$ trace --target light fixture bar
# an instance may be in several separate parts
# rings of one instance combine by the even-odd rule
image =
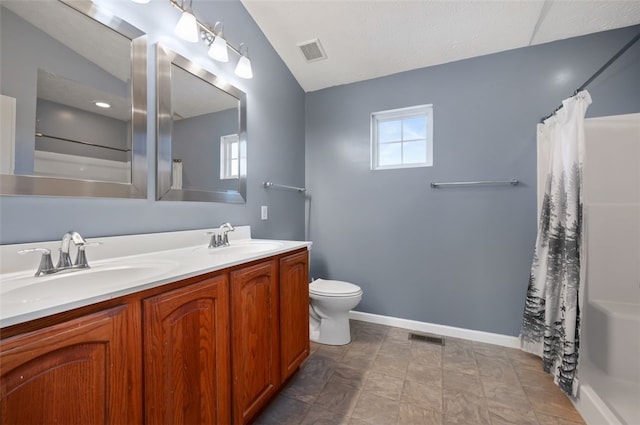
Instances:
[[[228,62],[228,50],[235,52],[239,57],[235,70],[235,75],[244,79],[252,79],[253,77],[251,62],[248,56],[248,50],[247,45],[243,43],[237,48],[230,44],[223,35],[222,22],[217,22],[212,28],[204,24],[197,19],[191,8],[192,0],[189,1],[189,9],[184,7],[185,0],[180,3],[176,0],[169,0],[170,4],[181,12],[182,16],[175,30],[182,29],[183,18],[188,17],[190,26],[189,32],[183,31],[176,31],[180,37],[187,41],[195,42],[198,41],[192,31],[196,30],[197,36],[207,43],[209,47],[208,55],[213,59],[220,62]],[[224,51],[220,52],[220,48],[219,41],[224,47]],[[220,23],[220,29],[218,33],[215,31]],[[246,50],[243,54],[243,46]]]
[[[217,37],[216,33],[210,28],[206,25],[202,23],[196,18],[196,22],[201,31],[203,31],[211,37]],[[182,12],[185,12],[186,9],[179,3],[175,0],[169,0],[172,6],[173,6]],[[225,38],[227,42],[227,47],[238,55],[243,56],[238,48],[234,47],[229,41],[229,40]]]

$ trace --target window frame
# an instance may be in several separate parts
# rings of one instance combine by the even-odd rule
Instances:
[[[220,137],[220,180],[235,179],[239,178],[239,169],[235,170],[236,174],[229,174],[229,171],[233,168],[231,164],[234,158],[231,153],[233,144],[237,145],[237,155],[236,159],[239,165],[240,155],[239,135],[234,133],[226,135]]]
[[[433,104],[420,105],[390,110],[375,112],[371,114],[370,153],[370,170],[374,171],[394,169],[417,168],[429,167],[433,166]],[[425,138],[426,158],[425,162],[417,163],[399,163],[388,165],[379,165],[379,155],[380,143],[378,139],[378,123],[382,121],[399,121],[418,116],[425,117],[427,121]],[[403,144],[409,142],[409,140],[400,140],[392,143],[398,143]]]

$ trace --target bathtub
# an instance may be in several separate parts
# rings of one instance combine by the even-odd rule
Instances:
[[[589,301],[587,314],[589,326],[587,326],[587,349],[591,360],[600,370],[614,378],[634,382],[640,382],[640,304],[636,304],[597,300]]]
[[[588,424],[636,425],[640,417],[640,303],[628,303],[600,300],[589,300],[584,313],[586,335],[584,335],[585,349],[581,357],[579,373],[581,385],[578,407]],[[584,411],[585,404],[591,405]],[[589,410],[591,414],[584,414]]]

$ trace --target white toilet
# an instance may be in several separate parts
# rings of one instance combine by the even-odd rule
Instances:
[[[348,314],[362,299],[362,289],[358,286],[347,282],[332,280],[318,279],[309,284],[310,298],[310,340],[318,343],[330,345],[344,345],[350,343],[351,339]]]

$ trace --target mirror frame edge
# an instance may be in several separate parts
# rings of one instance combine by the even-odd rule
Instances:
[[[228,83],[223,82],[221,78],[161,44],[157,42],[156,47],[156,171],[156,201],[192,201],[246,204],[247,157],[246,152],[247,143],[246,128],[246,95],[243,91]],[[238,99],[239,103],[238,109],[239,149],[241,153],[238,190],[234,192],[197,190],[189,189],[171,189],[172,165],[171,145],[172,139],[171,76],[171,64],[176,65],[195,76]]]
[[[106,9],[92,3],[59,1],[60,3],[77,11],[131,40],[131,69],[132,73],[131,84],[131,97],[132,107],[131,130],[132,134],[131,183],[123,183],[63,178],[33,175],[18,175],[0,174],[0,196],[48,196],[110,198],[147,198],[147,182],[148,178],[147,159],[147,36],[144,32],[114,15]]]

